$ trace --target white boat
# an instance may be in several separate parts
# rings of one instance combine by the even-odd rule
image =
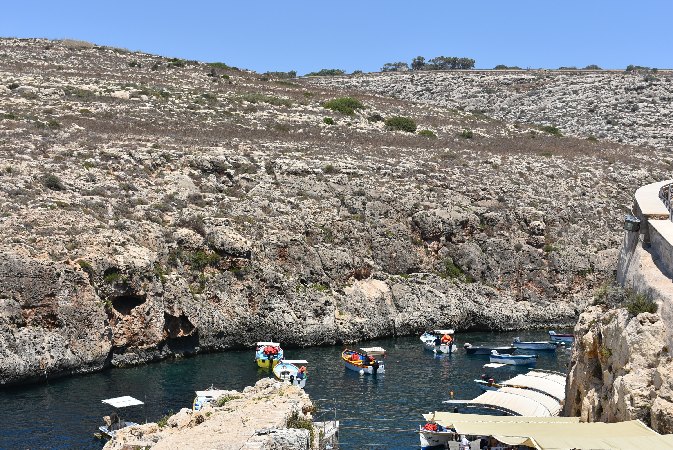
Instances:
[[[572,334],[563,334],[557,333],[554,331],[549,331],[550,341],[552,342],[565,343],[572,344],[574,340],[574,335]]]
[[[348,349],[343,350],[341,356],[346,368],[364,374],[383,374],[385,371],[385,367],[383,359],[385,357],[386,353],[385,349],[378,347],[372,347],[368,348],[361,348],[357,351]]]
[[[114,437],[118,430],[131,426],[139,425],[138,423],[121,419],[116,411],[115,411],[108,416],[103,417],[105,424],[98,427],[103,437],[109,439]],[[129,396],[123,396],[114,398],[101,400],[102,402],[111,406],[116,409],[114,410],[132,406],[142,405],[145,404],[141,401]]]
[[[421,426],[419,432],[421,450],[427,450],[444,449],[449,448],[449,442],[455,441],[456,435],[454,431],[441,428],[442,431],[429,430]]]
[[[498,363],[510,365],[535,365],[537,360],[537,355],[512,355],[508,354],[504,355],[499,354],[496,350],[493,350],[490,356],[490,363]]]
[[[452,329],[438,329],[436,330],[428,331],[422,334],[420,338],[426,349],[430,350],[436,353],[452,353],[457,351],[457,345],[454,337],[455,331]],[[443,343],[442,344],[441,339],[445,335],[450,336],[452,340],[449,344]]]
[[[230,391],[222,390],[214,388],[211,384],[211,387],[205,390],[200,391],[196,391],[196,396],[193,402],[193,410],[198,411],[202,409],[205,405],[213,402],[222,396],[230,394]]]
[[[307,360],[283,360],[273,368],[273,372],[275,377],[280,380],[301,388],[304,388],[307,380],[308,374],[305,366],[309,364]],[[304,370],[301,370],[302,366]]]
[[[513,341],[512,346],[518,349],[525,350],[548,351],[556,351],[558,343],[546,341],[521,341],[519,337],[515,337]]]

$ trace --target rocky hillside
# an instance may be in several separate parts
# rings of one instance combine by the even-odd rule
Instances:
[[[621,72],[596,71],[557,71],[537,70],[525,71],[423,72],[385,73],[343,78],[314,78],[311,85],[325,87],[345,87],[472,112],[486,114],[491,117],[512,123],[527,123],[558,127],[563,133],[582,138],[609,140],[636,145],[648,145],[670,150],[673,140],[673,70]]]
[[[205,64],[68,41],[2,39],[0,49],[0,385],[161,359],[169,356],[247,346],[260,339],[276,338],[286,345],[315,345],[418,332],[426,327],[450,325],[462,329],[495,329],[574,325],[594,285],[612,276],[621,239],[620,225],[635,187],[663,177],[672,165],[668,154],[657,148],[558,136],[554,129],[520,122],[510,123],[414,98],[402,99],[310,80],[279,80],[219,64]],[[350,115],[323,108],[323,102],[346,95],[354,96],[366,106]],[[379,119],[399,115],[413,118],[425,134],[389,130]],[[568,113],[566,123],[553,122],[565,131],[578,115]],[[479,83],[480,75],[464,73],[465,82]],[[671,120],[662,108],[657,121]]]

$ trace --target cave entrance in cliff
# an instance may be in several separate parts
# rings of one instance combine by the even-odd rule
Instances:
[[[134,308],[146,302],[146,298],[144,296],[132,295],[123,295],[121,296],[116,296],[111,298],[112,306],[114,310],[123,315],[129,315]]]
[[[198,331],[186,315],[182,314],[175,316],[165,312],[164,315],[164,337],[167,345],[171,352],[176,353],[193,353],[199,344],[199,340]]]

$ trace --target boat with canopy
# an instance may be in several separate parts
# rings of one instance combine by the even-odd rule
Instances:
[[[142,401],[129,396],[123,396],[121,397],[112,398],[102,400],[102,403],[112,406],[115,410],[108,416],[103,416],[104,425],[99,426],[100,436],[109,439],[114,437],[117,431],[126,427],[138,425],[138,423],[122,419],[116,410],[133,406],[145,405]]]
[[[275,377],[280,380],[295,386],[302,388],[305,386],[308,376],[307,366],[309,361],[302,359],[299,360],[283,360],[273,368],[273,372]]]
[[[423,343],[425,348],[436,353],[452,353],[458,350],[454,337],[455,331],[452,329],[435,329],[437,330],[427,331],[421,335],[420,339]]]
[[[256,342],[255,360],[259,368],[271,369],[277,365],[284,357],[284,353],[279,343],[268,341]]]
[[[341,355],[342,360],[346,368],[364,374],[383,374],[385,371],[384,359],[386,355],[386,350],[381,347],[363,347],[358,350],[344,349]]]

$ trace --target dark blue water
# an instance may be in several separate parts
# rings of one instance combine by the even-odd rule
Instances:
[[[102,416],[110,413],[110,408],[101,403],[102,399],[124,395],[129,395],[145,401],[146,405],[126,409],[128,419],[155,421],[167,413],[191,406],[195,391],[214,385],[223,389],[241,389],[270,374],[257,368],[253,360],[254,350],[250,349],[165,362],[139,367],[109,370],[101,373],[51,381],[47,384],[0,390],[0,449],[31,448],[64,448],[100,449],[103,445],[92,436],[101,422]],[[341,449],[409,449],[418,447],[418,436],[413,432],[422,421],[421,414],[435,410],[450,410],[442,402],[453,389],[456,398],[471,399],[482,393],[472,380],[484,373],[483,364],[489,361],[487,356],[467,356],[461,348],[455,354],[438,357],[424,349],[417,336],[371,341],[367,345],[380,345],[387,349],[386,373],[375,377],[346,370],[340,360],[341,346],[286,350],[287,358],[304,358],[309,360],[310,377],[305,388],[319,408],[316,419],[332,420],[335,414],[341,422]],[[462,333],[457,335],[457,344],[509,344],[514,336],[521,336],[522,340],[547,340],[546,332]],[[539,353],[537,368],[566,372],[570,356],[570,350],[560,350],[555,353]],[[525,368],[509,367],[488,372],[500,380],[525,372]]]

